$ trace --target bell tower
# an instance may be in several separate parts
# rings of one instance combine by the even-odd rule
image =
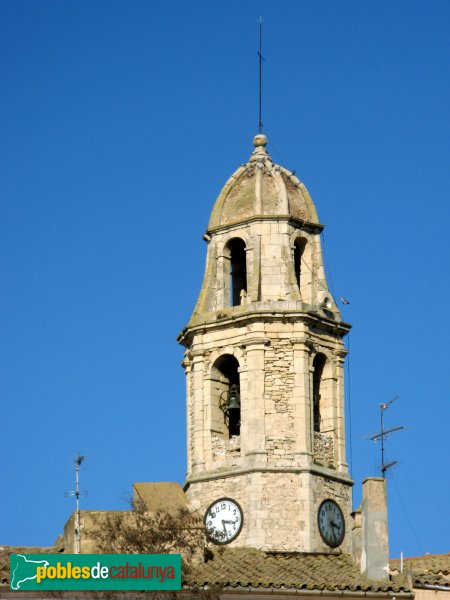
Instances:
[[[199,297],[191,318],[177,340],[186,348],[183,364],[186,372],[188,446],[188,463],[185,489],[191,506],[205,514],[205,523],[213,541],[274,551],[329,552],[350,550],[351,481],[345,457],[344,388],[344,363],[346,352],[343,339],[351,326],[344,322],[327,286],[322,258],[320,234],[323,229],[308,190],[293,173],[273,162],[266,149],[267,138],[260,133],[253,139],[254,149],[249,160],[233,173],[216,200],[204,238],[208,245],[205,274]],[[236,503],[225,508],[224,499],[231,499]],[[219,519],[222,505],[225,518]],[[242,516],[235,519],[236,509]]]

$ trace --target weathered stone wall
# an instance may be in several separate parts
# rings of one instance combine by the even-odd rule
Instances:
[[[328,467],[333,468],[334,466],[334,446],[332,437],[328,434],[318,432],[314,432],[314,461],[318,464]]]
[[[317,519],[318,508],[324,499],[331,498],[338,502],[346,518],[346,535],[340,551],[351,551],[351,525],[350,521],[351,499],[351,483],[344,484],[305,472],[279,472],[259,471],[237,474],[232,477],[215,478],[191,483],[186,492],[190,506],[203,515],[210,504],[222,497],[229,497],[239,502],[244,514],[244,523],[241,533],[230,545],[236,547],[253,547],[273,551],[327,552],[331,550],[322,540],[318,532]]]
[[[254,221],[232,225],[225,230],[215,232],[209,243],[204,279],[198,301],[189,324],[194,325],[211,319],[215,320],[217,315],[235,314],[243,307],[252,306],[256,309],[255,303],[279,303],[279,307],[302,308],[321,305],[327,297],[327,314],[333,319],[338,319],[340,315],[327,286],[324,271],[320,239],[320,231],[311,231],[301,230],[290,223],[288,217],[284,216],[272,220]],[[246,290],[238,306],[230,306],[230,270],[229,243],[237,237],[245,243],[247,281]],[[299,287],[296,275],[294,261],[294,245],[297,238],[304,240],[305,246],[302,256]]]
[[[293,456],[295,440],[294,424],[295,408],[293,400],[294,377],[292,344],[288,338],[279,338],[271,331],[268,335],[270,342],[265,351],[264,387],[266,445],[268,464],[279,466],[291,466],[293,462]]]
[[[240,436],[233,436],[229,439],[226,439],[222,436],[212,431],[211,438],[212,442],[211,444],[213,460],[217,460],[218,459],[230,465],[234,465],[236,463],[236,459],[240,456]]]
[[[188,473],[195,472],[195,462],[208,471],[232,465],[243,467],[253,464],[247,457],[254,454],[256,445],[264,465],[289,467],[304,465],[298,458],[300,452],[312,462],[346,473],[344,438],[342,369],[336,371],[333,359],[342,352],[343,344],[334,337],[309,331],[303,323],[273,319],[262,323],[243,321],[233,322],[225,326],[207,330],[195,340],[191,350],[187,352],[184,365],[190,372],[187,391],[189,456],[194,458],[188,466]],[[217,391],[218,382],[213,373],[215,361],[225,354],[233,355],[239,363],[241,406],[241,440],[228,440],[223,414],[218,405],[220,395]],[[311,390],[309,377],[314,355],[319,351],[327,353],[327,367],[332,375],[327,378],[323,387],[324,425],[332,432],[315,435],[311,430]],[[303,346],[301,362],[293,346],[305,338],[309,343]],[[300,382],[296,370],[301,369],[302,378]],[[256,444],[254,435],[259,436]]]

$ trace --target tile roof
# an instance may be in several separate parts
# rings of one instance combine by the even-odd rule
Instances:
[[[403,558],[403,572],[411,572],[414,587],[420,587],[428,585],[435,586],[442,586],[446,587],[450,590],[450,553],[446,554],[429,554],[417,557]],[[400,559],[395,559],[390,561],[390,565],[391,573],[395,574],[400,572],[401,564]]]
[[[303,590],[342,590],[382,592],[411,592],[403,579],[395,579],[385,582],[370,581],[361,575],[359,568],[355,566],[350,555],[336,554],[276,553],[247,548],[214,548],[211,559],[200,565],[195,565],[189,578],[189,583],[201,587],[208,586],[216,586],[236,588],[277,588]]]

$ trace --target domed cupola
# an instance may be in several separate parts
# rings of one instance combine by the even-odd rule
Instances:
[[[240,166],[233,174],[227,182],[218,197],[211,214],[208,231],[212,231],[218,227],[226,226],[257,217],[278,216],[288,216],[299,221],[318,224],[318,217],[312,200],[306,188],[293,173],[273,162],[266,149],[267,139],[265,135],[259,134],[252,140],[255,148],[248,162]]]
[[[220,320],[239,317],[257,311],[271,311],[287,313],[311,313],[332,321],[334,326],[341,316],[329,292],[325,277],[320,241],[321,225],[313,202],[306,188],[292,172],[274,163],[266,150],[267,140],[265,135],[259,134],[253,139],[254,149],[249,160],[238,168],[226,183],[215,202],[204,238],[208,243],[207,263],[201,292],[184,336],[191,327]]]

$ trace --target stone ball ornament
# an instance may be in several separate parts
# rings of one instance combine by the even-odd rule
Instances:
[[[266,136],[263,134],[258,134],[254,136],[253,141],[253,145],[256,147],[262,146],[266,146],[268,141]]]

